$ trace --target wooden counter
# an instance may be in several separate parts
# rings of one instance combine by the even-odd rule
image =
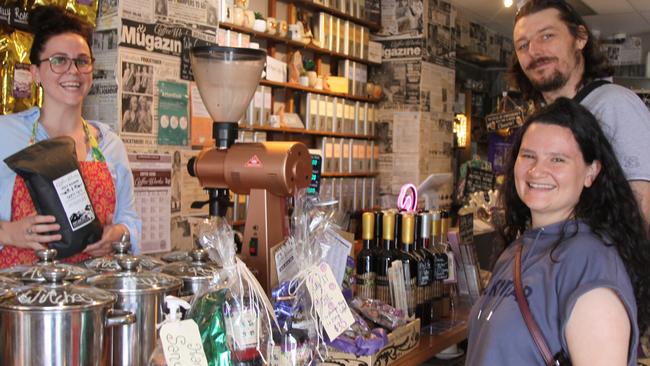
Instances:
[[[417,347],[393,363],[393,365],[406,366],[418,366],[424,363],[446,348],[462,341],[467,338],[468,330],[468,324],[467,320],[471,307],[471,303],[465,299],[461,299],[453,314],[449,319],[461,323],[451,326],[448,330],[436,335],[430,335],[422,332],[419,344]]]

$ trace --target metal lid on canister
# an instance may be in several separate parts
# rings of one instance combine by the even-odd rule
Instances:
[[[119,241],[112,243],[113,253],[102,257],[92,258],[83,262],[84,266],[94,271],[102,273],[107,272],[117,272],[122,271],[118,261],[127,256],[133,256],[130,252],[131,244],[128,235],[124,234]],[[138,270],[152,270],[165,264],[165,262],[149,256],[144,255],[140,256],[135,256],[140,260]]]
[[[155,270],[163,273],[168,274],[181,279],[200,279],[213,278],[214,274],[221,270],[221,266],[214,262],[210,262],[208,259],[208,253],[203,249],[194,249],[189,254],[192,259],[189,263],[184,261],[167,264]]]
[[[142,270],[138,270],[140,259],[132,256],[127,256],[117,261],[121,268],[121,272],[108,272],[87,278],[84,283],[115,293],[122,293],[126,294],[137,293],[164,293],[176,291],[181,287],[182,281],[175,277],[164,273]]]
[[[110,307],[116,300],[116,296],[107,291],[96,288],[65,282],[68,275],[67,269],[49,265],[40,269],[45,282],[23,286],[7,292],[0,292],[0,309],[20,311],[61,311],[100,307]]]
[[[61,263],[54,260],[58,252],[54,249],[46,249],[42,250],[37,250],[35,253],[39,261],[31,265],[18,265],[5,269],[0,270],[0,275],[7,277],[26,283],[44,283],[46,280],[42,272],[42,268],[52,266],[66,270],[66,276],[63,281],[70,282],[77,281],[96,274],[95,271],[76,265]]]

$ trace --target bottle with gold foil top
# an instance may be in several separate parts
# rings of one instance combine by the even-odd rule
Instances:
[[[394,237],[395,215],[386,211],[383,216],[382,247],[376,259],[376,264],[375,268],[376,276],[376,298],[388,304],[391,304],[391,302],[388,275],[388,271],[393,260],[391,248],[394,246]]]
[[[413,253],[414,239],[414,217],[411,213],[401,214],[402,219],[401,232],[401,244],[398,257],[392,260],[400,260],[402,263],[404,272],[405,284],[407,288],[407,302],[409,315],[414,315],[416,307],[417,277],[418,262]]]
[[[431,213],[432,220],[431,221],[431,245],[428,249],[432,259],[431,264],[431,272],[432,276],[431,287],[431,317],[432,321],[436,321],[441,318],[442,308],[442,299],[444,287],[443,283],[443,279],[438,277],[438,267],[440,255],[441,229],[442,223],[440,211],[435,211]]]
[[[363,299],[375,299],[375,266],[372,248],[374,241],[375,214],[371,212],[365,212],[362,216],[362,237],[363,247],[357,256],[356,261],[356,266],[357,270],[356,274],[357,290],[357,296]]]
[[[444,281],[449,277],[449,258],[446,253],[447,248],[449,248],[448,235],[451,219],[448,212],[442,210],[441,215],[441,232],[440,236],[441,240],[439,247],[439,252],[436,256],[435,268],[435,276],[443,282],[443,292],[441,300],[441,313],[442,317],[446,317],[450,315],[451,301],[451,285],[444,285]]]
[[[434,256],[428,250],[430,241],[431,223],[431,214],[424,212],[415,216],[415,244],[414,251],[418,258],[417,287],[417,293],[416,316],[420,318],[422,327],[428,326],[431,322],[432,280],[433,282],[432,269],[432,264],[434,261]]]

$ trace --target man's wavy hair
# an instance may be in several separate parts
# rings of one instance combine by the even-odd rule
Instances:
[[[573,36],[587,39],[586,44],[582,51],[585,69],[582,79],[581,84],[584,85],[595,79],[613,75],[613,70],[608,61],[607,57],[601,52],[600,45],[593,37],[585,21],[575,10],[570,4],[563,0],[528,0],[525,4],[516,14],[514,24],[524,17],[550,8],[557,9],[560,14],[560,18],[567,26],[570,32]],[[529,100],[542,101],[542,96],[540,92],[534,89],[533,85],[523,71],[519,63],[516,52],[514,52],[510,69],[509,70],[509,79],[512,85],[521,91],[525,99]]]

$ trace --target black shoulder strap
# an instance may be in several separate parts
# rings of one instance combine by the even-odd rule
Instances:
[[[594,90],[603,85],[610,84],[610,82],[605,80],[594,80],[589,83],[579,90],[575,96],[573,98],[574,101],[579,103],[588,95]]]

